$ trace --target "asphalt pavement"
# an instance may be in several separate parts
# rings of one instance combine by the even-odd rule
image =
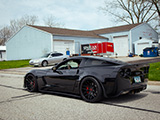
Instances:
[[[13,77],[1,76],[0,79],[0,120],[57,120],[95,120],[160,120],[160,106],[159,102],[160,98],[160,86],[149,85],[146,91],[133,95],[123,95],[116,98],[112,98],[104,99],[98,103],[88,103],[84,101],[79,97],[64,96],[60,95],[52,94],[47,94],[36,92],[38,93],[31,93],[27,91],[23,88],[23,77]]]

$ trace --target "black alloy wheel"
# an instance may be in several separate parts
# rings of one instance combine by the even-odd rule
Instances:
[[[48,66],[48,62],[46,60],[42,62],[42,66],[44,67]]]
[[[96,102],[101,100],[102,96],[102,89],[100,85],[96,79],[91,77],[87,77],[86,79],[85,77],[80,86],[80,92],[81,96],[85,101],[90,102]]]
[[[28,91],[33,92],[38,91],[38,89],[37,80],[35,76],[31,74],[30,74],[26,76],[25,80],[25,84]]]

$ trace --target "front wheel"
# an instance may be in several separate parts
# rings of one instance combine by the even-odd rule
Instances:
[[[42,64],[43,68],[44,67],[48,66],[48,62],[47,61],[43,61]]]
[[[81,96],[85,101],[90,102],[96,102],[101,100],[102,96],[102,89],[100,85],[96,79],[91,77],[87,77],[86,79],[85,77],[81,83],[80,88],[80,92]]]
[[[38,91],[38,87],[37,80],[35,76],[31,74],[28,74],[25,79],[25,87],[26,87],[28,91],[33,92],[34,92]]]

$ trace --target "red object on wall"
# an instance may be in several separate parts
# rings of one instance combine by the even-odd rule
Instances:
[[[91,43],[90,46],[91,46],[91,50],[92,50],[94,54],[97,54],[98,48],[98,43]]]
[[[91,45],[90,43],[91,49],[95,55],[96,54],[105,53],[110,52],[114,52],[114,44],[110,42],[104,42],[100,43],[91,43]]]
[[[103,45],[103,53],[110,52],[114,52],[114,44],[110,42],[104,42],[102,43]]]

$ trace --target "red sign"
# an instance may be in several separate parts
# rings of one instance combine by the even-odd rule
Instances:
[[[103,50],[104,48],[103,53],[110,52],[114,52],[114,44],[110,42],[105,42],[101,43],[103,44]]]
[[[91,49],[95,55],[96,54],[105,53],[110,52],[114,52],[114,44],[110,42],[104,42],[100,43],[91,43],[91,45],[90,43]]]
[[[91,43],[90,46],[91,46],[91,50],[92,50],[94,54],[97,54],[98,48],[98,43]]]

